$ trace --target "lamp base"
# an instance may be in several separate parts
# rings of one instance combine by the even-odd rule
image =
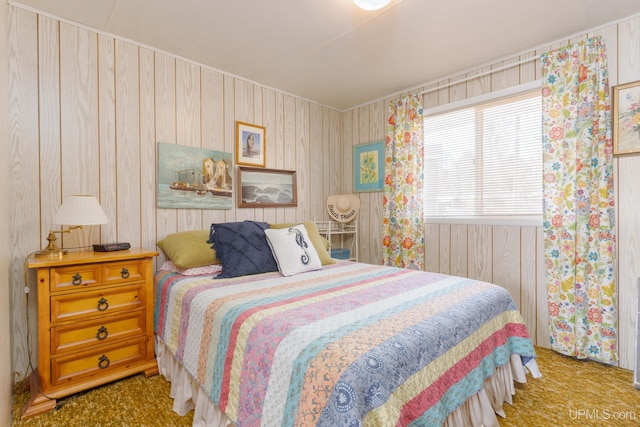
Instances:
[[[57,250],[53,250],[53,251],[47,249],[43,249],[43,250],[38,251],[34,254],[37,256],[49,256],[53,258],[57,257],[61,257],[66,254],[67,254],[68,251],[64,249]]]
[[[68,251],[57,247],[55,242],[57,239],[54,231],[50,231],[49,235],[48,235],[47,239],[49,243],[48,243],[47,247],[37,252],[36,251],[36,255],[43,256],[58,257],[62,257]]]

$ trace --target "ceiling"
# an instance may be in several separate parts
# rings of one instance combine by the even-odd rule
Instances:
[[[640,0],[393,0],[386,8],[371,12],[360,10],[349,0],[58,0],[9,0],[10,4],[21,5],[203,64],[239,77],[338,109],[343,110],[424,84],[446,76],[529,50],[640,12]]]

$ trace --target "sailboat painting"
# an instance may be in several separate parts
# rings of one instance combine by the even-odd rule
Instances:
[[[157,180],[158,184],[157,203],[158,208],[218,209],[232,209],[233,186],[231,170],[232,166],[232,157],[231,153],[173,144],[158,142],[158,163]]]

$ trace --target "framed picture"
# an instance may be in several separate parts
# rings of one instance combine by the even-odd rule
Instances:
[[[640,153],[640,81],[628,83],[613,87],[613,106],[612,110],[613,144],[614,155],[619,155]]]
[[[232,169],[232,157],[230,153],[159,142],[158,146],[157,195],[157,207],[165,208],[232,209],[232,204],[233,183],[231,173]]]
[[[384,176],[384,141],[382,140],[354,146],[353,151],[354,187],[354,192],[374,192],[383,190]]]
[[[235,151],[236,157],[236,164],[241,165],[245,165],[257,167],[265,167],[265,153],[266,149],[265,132],[265,127],[250,124],[236,121],[236,147]]]
[[[268,207],[284,207],[297,206],[297,193],[296,172],[289,170],[282,170],[262,168],[255,168],[238,166],[237,179],[240,190],[240,194],[238,198],[238,208],[245,208]]]

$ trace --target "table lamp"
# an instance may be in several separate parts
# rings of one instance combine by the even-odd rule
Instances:
[[[48,242],[48,246],[42,250],[37,252],[37,255],[43,255],[60,256],[66,253],[67,251],[57,247],[55,233],[70,233],[75,229],[80,229],[85,225],[99,225],[108,223],[109,219],[100,205],[96,198],[90,195],[72,195],[64,198],[61,206],[51,222],[55,225],[60,225],[69,227],[65,230],[51,230],[47,238]]]

